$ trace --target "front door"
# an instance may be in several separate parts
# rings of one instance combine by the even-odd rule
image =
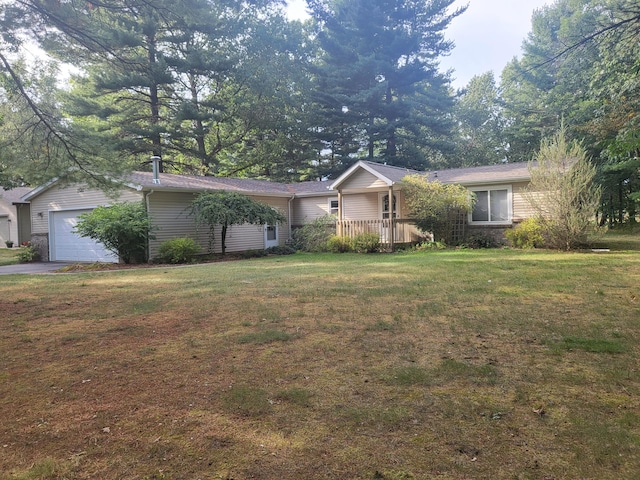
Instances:
[[[264,237],[265,249],[279,245],[278,236],[278,225],[264,225]]]

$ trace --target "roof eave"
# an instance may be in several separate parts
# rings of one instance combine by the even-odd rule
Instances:
[[[362,161],[358,161],[345,172],[333,183],[329,187],[330,190],[338,190],[340,185],[350,177],[354,172],[360,168],[365,170],[384,182],[389,186],[395,185],[395,182],[385,176],[381,174],[368,164]]]

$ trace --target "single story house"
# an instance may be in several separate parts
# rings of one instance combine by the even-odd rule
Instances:
[[[19,246],[21,243],[29,241],[31,237],[31,220],[29,203],[21,200],[22,197],[30,192],[32,188],[24,187],[18,187],[8,190],[6,190],[0,187],[0,247],[5,247],[8,242],[12,242],[14,246]]]
[[[224,190],[239,192],[279,209],[287,219],[284,224],[263,226],[237,225],[230,227],[227,236],[227,252],[261,249],[287,243],[293,229],[325,215],[336,215],[338,234],[351,235],[363,229],[379,232],[383,242],[390,244],[415,240],[421,235],[410,222],[399,180],[409,174],[425,174],[432,180],[462,184],[477,195],[477,205],[467,220],[468,228],[493,229],[500,232],[530,214],[522,193],[529,180],[528,164],[507,164],[427,172],[421,172],[360,160],[335,180],[286,184],[263,180],[179,175],[149,172],[133,172],[116,198],[110,198],[100,190],[83,185],[64,185],[54,180],[28,193],[21,200],[31,203],[31,240],[39,249],[43,258],[53,261],[119,261],[113,254],[92,240],[78,236],[74,231],[79,215],[96,207],[124,201],[144,201],[155,226],[155,239],[150,241],[149,250],[151,258],[157,253],[159,245],[166,240],[187,236],[195,239],[206,252],[209,244],[209,229],[197,228],[189,212],[191,203],[197,194],[207,191]],[[220,252],[220,235],[215,232],[213,250]]]

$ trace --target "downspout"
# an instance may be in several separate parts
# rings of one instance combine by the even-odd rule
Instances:
[[[292,216],[292,202],[296,197],[294,193],[289,199],[288,202],[288,234],[289,242],[291,242],[292,236],[292,226],[291,222]]]
[[[147,215],[150,215],[150,211],[149,196],[153,194],[155,190],[151,189],[150,191],[145,194],[145,204],[147,212]],[[150,254],[150,239],[148,236],[147,241],[146,250],[147,256],[147,260],[149,260]]]

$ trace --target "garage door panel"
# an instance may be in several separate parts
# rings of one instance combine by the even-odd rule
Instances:
[[[104,262],[118,262],[117,256],[106,249],[104,245],[88,237],[82,237],[74,231],[78,223],[78,215],[92,211],[90,210],[72,210],[70,211],[63,211],[51,212],[51,227],[50,231],[51,237],[51,259],[55,261]]]

